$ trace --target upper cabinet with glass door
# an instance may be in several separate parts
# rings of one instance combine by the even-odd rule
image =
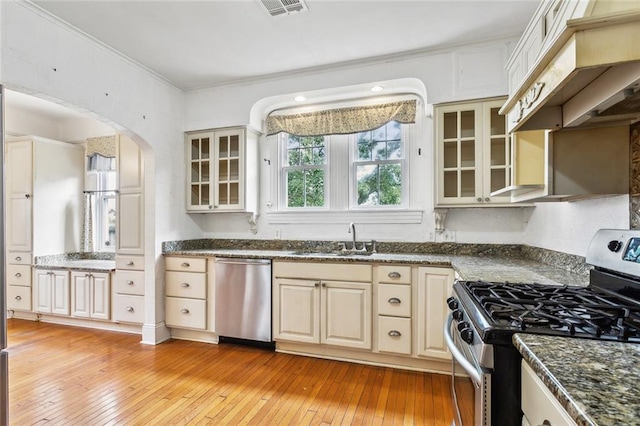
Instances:
[[[507,205],[511,202],[508,197],[491,197],[489,194],[508,185],[511,174],[510,166],[511,158],[509,138],[506,132],[506,119],[497,113],[505,100],[489,100],[469,103],[460,103],[443,105],[435,107],[436,123],[437,171],[437,193],[436,198],[438,206],[470,206],[474,207],[500,205]]]
[[[257,179],[258,135],[247,128],[240,127],[211,130],[200,132],[186,133],[187,155],[187,212],[255,212],[257,205]]]

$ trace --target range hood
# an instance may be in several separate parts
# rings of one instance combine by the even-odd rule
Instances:
[[[640,2],[607,2],[601,1],[584,2],[590,5],[584,9],[584,16],[569,19],[563,22],[553,41],[543,48],[537,59],[521,82],[513,88],[500,113],[508,115],[508,131],[571,128],[632,124],[640,119],[640,42]],[[614,4],[628,9],[601,14],[597,4]],[[545,19],[549,12],[538,14]],[[513,57],[508,65],[514,68]],[[530,54],[520,52],[520,56]]]

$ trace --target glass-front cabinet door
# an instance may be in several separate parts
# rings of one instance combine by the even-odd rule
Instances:
[[[508,138],[506,131],[506,117],[497,113],[504,100],[492,100],[481,102],[448,104],[436,107],[436,137],[438,170],[437,175],[437,205],[441,206],[456,205],[475,206],[497,203],[509,203],[508,197],[491,197],[490,193],[508,185],[510,178],[510,156]]]
[[[186,138],[188,163],[187,168],[187,211],[195,212],[240,211],[244,209],[244,196],[245,184],[243,180],[245,159],[244,155],[245,137],[244,128],[234,128],[194,133],[189,133]]]

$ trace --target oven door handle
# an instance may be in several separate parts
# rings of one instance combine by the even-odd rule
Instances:
[[[480,386],[483,384],[481,372],[470,362],[466,358],[462,352],[456,346],[451,334],[452,328],[452,324],[454,320],[452,313],[448,314],[444,329],[444,336],[446,344],[453,357],[461,366],[474,382]]]

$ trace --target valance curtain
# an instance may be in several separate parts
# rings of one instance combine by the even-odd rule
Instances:
[[[368,106],[351,107],[296,114],[282,115],[270,115],[267,119],[267,134],[271,135],[283,132],[299,136],[313,136],[337,134],[349,134],[376,129],[391,121],[396,121],[402,123],[414,123],[416,115],[416,100],[408,100]]]
[[[87,141],[86,154],[88,158],[87,166],[87,170],[92,171],[110,171],[115,170],[116,144],[116,136],[106,136],[102,137],[88,138]]]

